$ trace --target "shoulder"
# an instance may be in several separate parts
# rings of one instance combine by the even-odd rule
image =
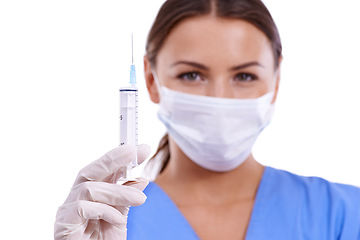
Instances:
[[[157,212],[160,208],[159,205],[162,201],[161,200],[161,192],[154,183],[150,182],[146,188],[145,188],[144,192],[147,197],[145,203],[139,206],[134,207],[130,207],[128,215],[127,224],[127,239],[152,239],[148,234],[149,231],[146,230],[149,228],[153,230],[149,232],[157,231],[158,226],[158,221],[162,219],[158,216],[162,214]]]
[[[140,224],[141,221],[148,221],[148,219],[152,217],[155,219],[162,218],[159,216],[164,214],[165,213],[161,210],[164,205],[168,204],[168,201],[166,201],[166,196],[163,192],[155,183],[151,182],[150,182],[146,188],[145,187],[144,193],[147,197],[145,203],[139,206],[133,207],[131,207],[128,216],[128,225],[133,223],[136,225]]]
[[[159,240],[166,239],[178,240],[183,239],[193,240],[194,239],[198,240],[196,234],[173,202],[157,184],[150,182],[144,191],[145,195],[147,196],[147,200],[142,205],[130,208],[128,216],[127,232],[128,240],[135,239],[140,239],[145,240],[155,239]]]
[[[266,172],[267,170],[268,179],[273,182],[276,186],[283,190],[288,190],[296,192],[311,199],[320,197],[324,200],[327,199],[339,204],[344,203],[349,203],[348,207],[357,206],[360,212],[360,188],[355,186],[344,184],[331,182],[319,177],[308,177],[302,176],[283,170],[276,169],[267,167]]]
[[[288,219],[291,219],[308,232],[317,231],[323,231],[323,235],[328,234],[332,236],[340,236],[336,239],[346,239],[345,235],[352,238],[355,236],[360,236],[360,188],[346,184],[334,183],[318,177],[307,177],[294,174],[290,172],[267,167],[265,171],[262,186],[265,193],[264,197],[270,200],[275,206],[282,202],[282,207],[278,207]]]

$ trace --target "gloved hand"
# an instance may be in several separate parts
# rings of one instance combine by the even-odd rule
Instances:
[[[135,206],[140,205],[145,202],[146,197],[142,190],[148,185],[148,179],[140,178],[136,181],[124,183],[123,185],[115,184],[122,174],[123,168],[135,158],[136,152],[136,147],[125,145],[117,148],[110,151],[102,157],[84,168],[80,171],[77,177],[69,195],[63,205],[59,207],[56,218],[54,236],[56,240],[86,240],[91,239],[122,240],[126,240],[126,229],[127,217],[129,206]],[[138,164],[144,161],[150,152],[150,147],[147,145],[138,145],[137,150]]]

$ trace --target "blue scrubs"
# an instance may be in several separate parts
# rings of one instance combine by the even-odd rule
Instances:
[[[323,179],[314,177],[302,177],[282,170],[266,167],[258,190],[250,221],[247,229],[246,240],[261,240],[265,239],[290,240],[360,240],[360,188],[341,184],[331,183]],[[130,208],[128,219],[128,240],[163,240],[167,239],[176,240],[199,240],[195,232],[173,202],[159,186],[154,183],[150,183],[144,192],[148,197],[143,205]]]

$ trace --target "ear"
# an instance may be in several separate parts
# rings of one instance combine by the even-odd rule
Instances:
[[[144,59],[144,72],[147,88],[148,91],[150,96],[151,101],[155,103],[159,103],[160,99],[158,89],[153,75],[151,65],[149,60],[147,56],[145,54]]]
[[[275,81],[276,81],[275,85],[275,89],[274,96],[272,102],[273,105],[276,101],[278,93],[280,81],[281,75],[281,65],[283,57],[281,57],[283,56],[279,57],[279,64],[275,72]]]

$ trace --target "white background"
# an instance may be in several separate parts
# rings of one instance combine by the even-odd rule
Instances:
[[[135,58],[140,91],[139,142],[150,144],[154,152],[164,129],[156,116],[156,105],[151,103],[144,85],[142,60],[146,36],[162,0],[100,1],[85,0],[31,1],[4,0],[0,2],[0,150],[1,215],[2,239],[51,239],[53,235],[53,225],[57,208],[64,201],[79,170],[86,165],[118,145],[118,88],[127,84],[129,74],[131,38],[129,33],[134,32]],[[265,0],[279,28],[283,43],[284,55],[281,84],[276,112],[272,123],[259,139],[254,150],[255,157],[263,164],[291,171],[303,175],[315,175],[334,181],[360,186],[359,162],[360,110],[359,43],[360,4],[358,0],[306,0],[302,1],[280,0]]]

